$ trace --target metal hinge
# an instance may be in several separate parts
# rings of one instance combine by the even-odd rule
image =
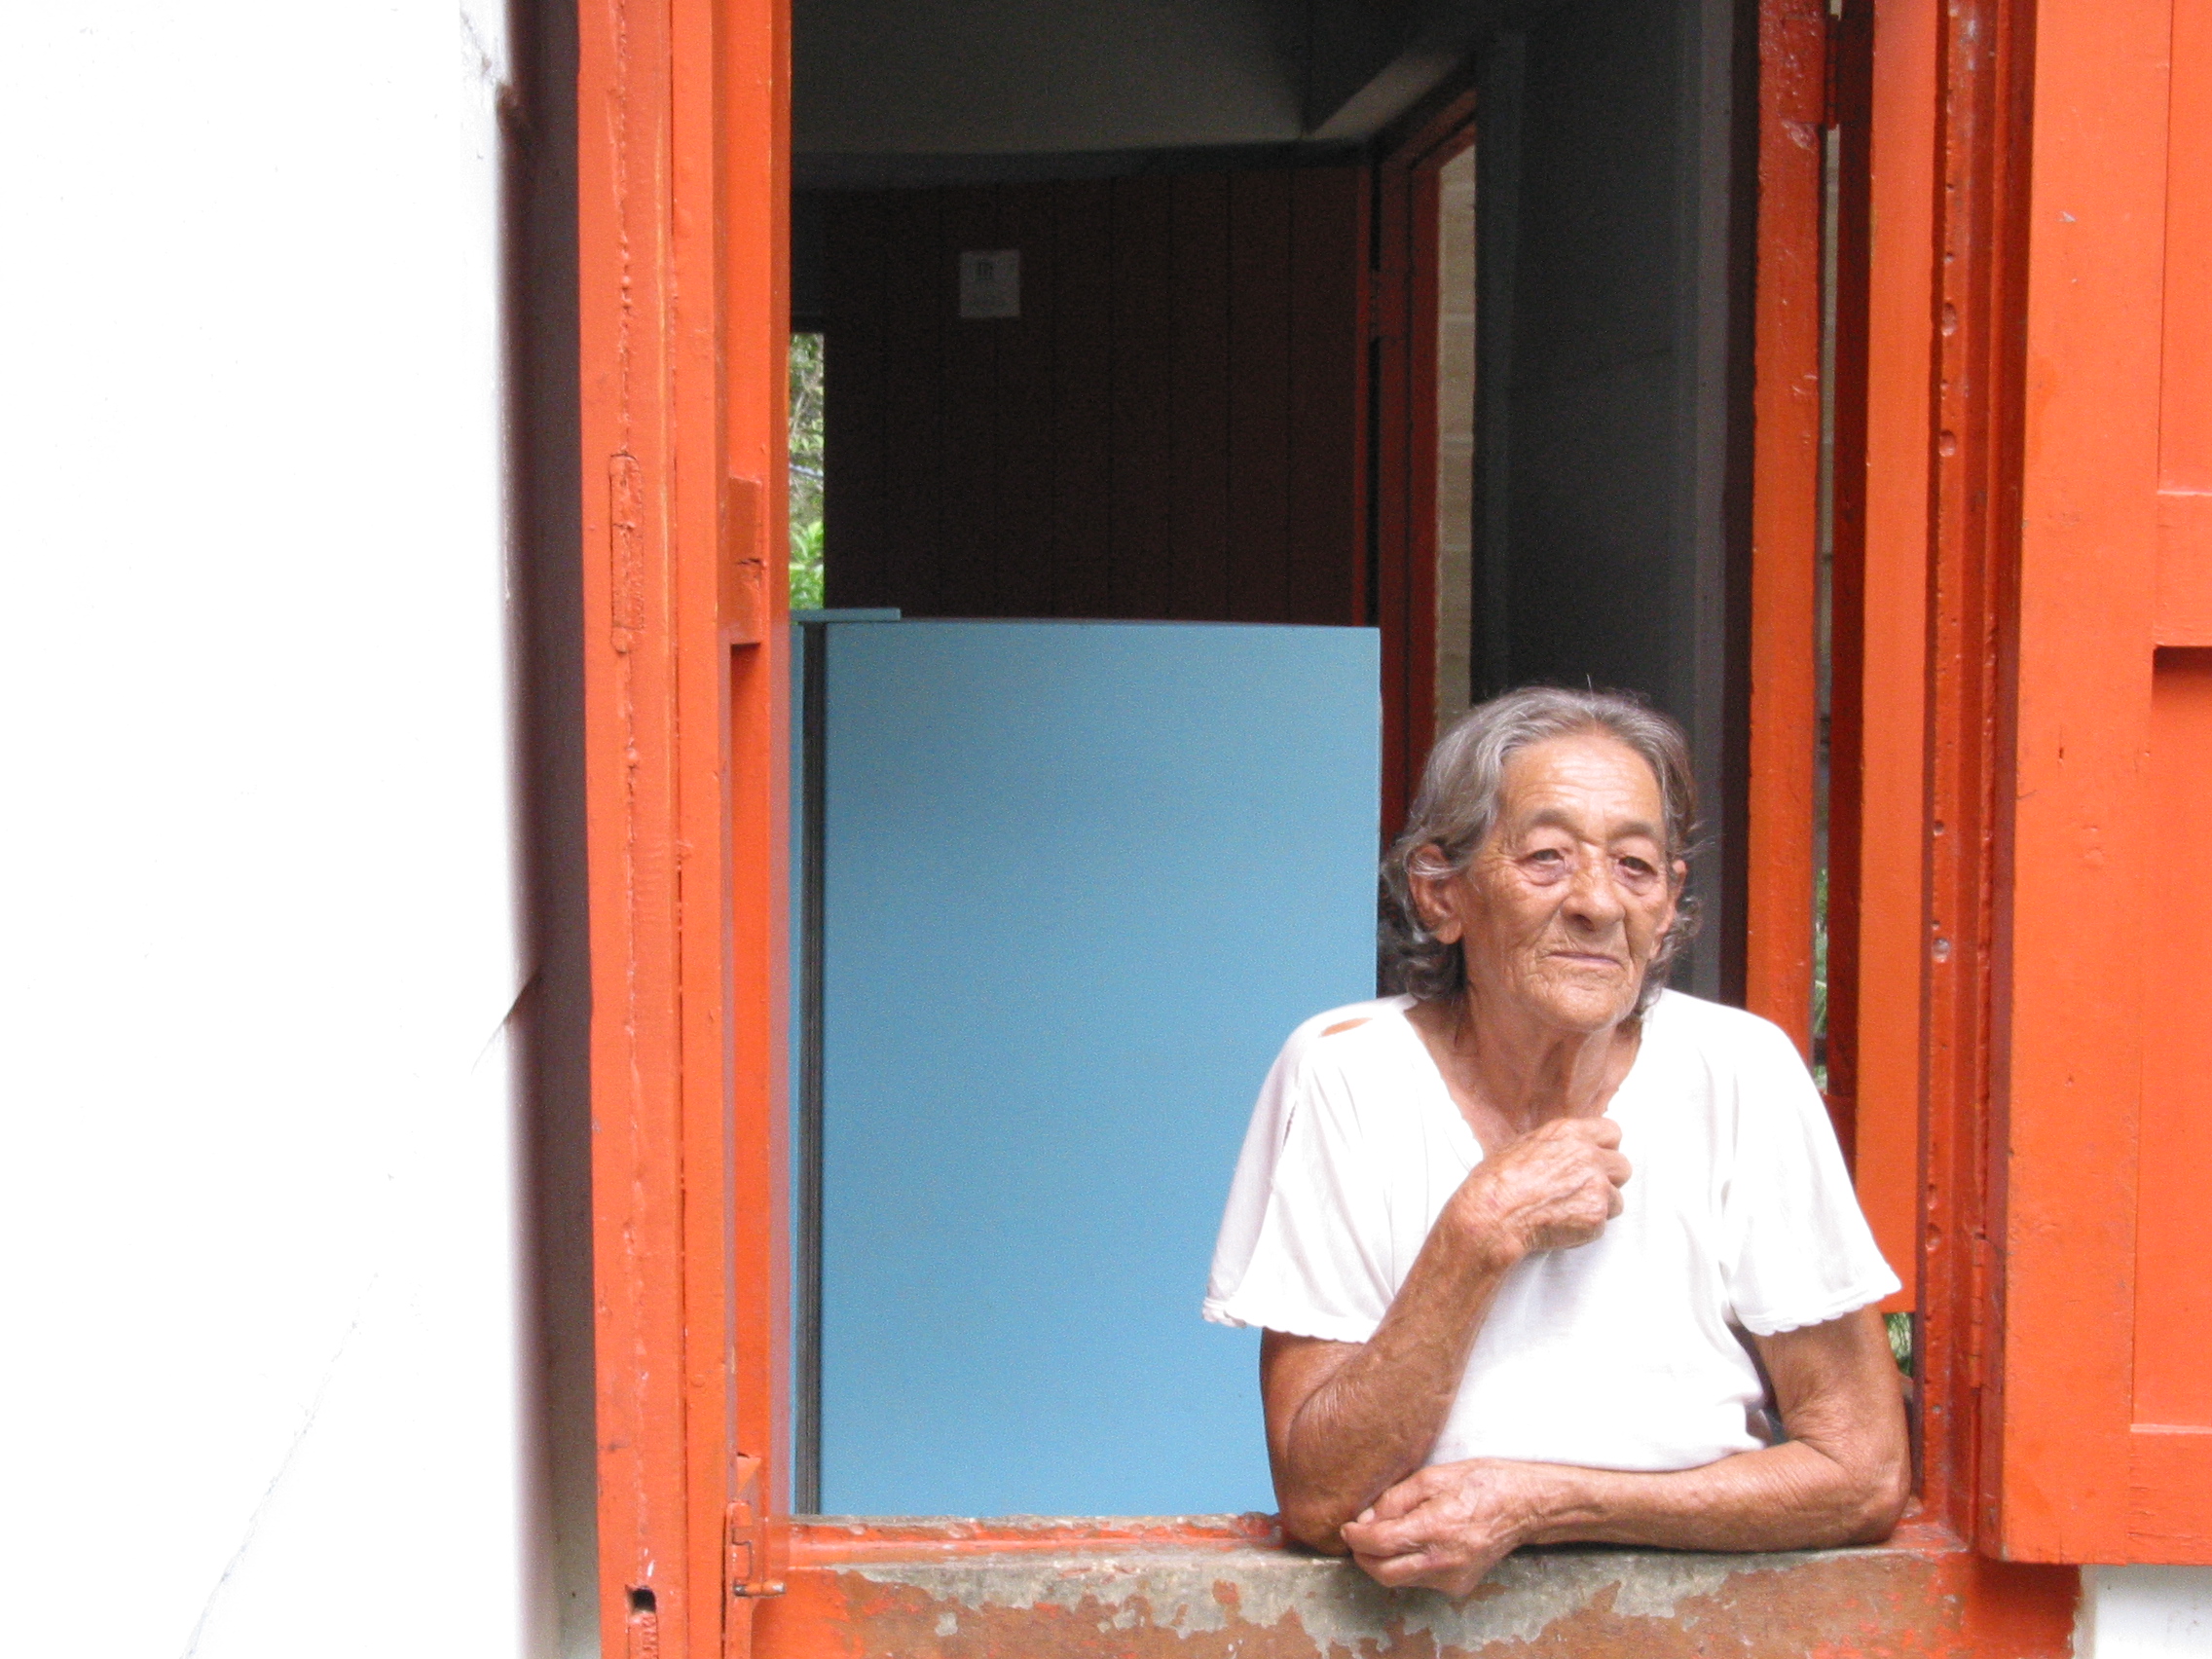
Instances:
[[[725,1598],[754,1598],[783,1594],[784,1583],[769,1578],[765,1512],[759,1489],[760,1458],[740,1455],[733,1461],[733,1487],[737,1495],[727,1507],[725,1522]]]

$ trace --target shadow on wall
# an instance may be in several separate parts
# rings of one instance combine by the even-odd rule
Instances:
[[[520,1245],[526,1323],[535,1342],[521,1370],[535,1396],[521,1403],[531,1490],[526,1493],[529,1622],[563,1659],[594,1659],[599,1652],[589,1122],[589,972],[583,791],[578,364],[576,347],[574,18],[565,0],[514,0],[513,80],[501,101],[506,384],[510,514],[510,709],[521,878],[519,932],[530,974],[511,1022],[522,1062],[515,1068]]]

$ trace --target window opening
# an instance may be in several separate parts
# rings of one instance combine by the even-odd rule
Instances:
[[[1481,99],[1484,139],[1382,137],[1361,166],[1345,153],[1302,166],[1244,166],[1220,153],[1096,177],[1053,177],[1043,160],[997,178],[995,162],[800,174],[793,239],[810,224],[817,256],[794,260],[791,404],[793,607],[808,611],[792,706],[819,748],[797,759],[800,879],[793,913],[817,941],[793,952],[815,1056],[793,1067],[823,1118],[811,1163],[794,1169],[797,1263],[794,1511],[895,1514],[907,1504],[837,1495],[839,1163],[842,1075],[836,1019],[839,793],[862,776],[840,756],[841,679],[891,643],[983,629],[1077,633],[1070,623],[1316,624],[1358,633],[1388,616],[1405,644],[1365,681],[1430,732],[1509,680],[1584,680],[1643,689],[1692,726],[1715,822],[1729,814],[1725,606],[1739,578],[1716,461],[1728,424],[1727,333],[1709,314],[1735,302],[1718,241],[1728,146],[1702,127],[1690,168],[1650,135],[1706,120],[1714,102],[1640,66],[1668,60],[1689,17],[1624,9],[1625,35],[1554,20],[1493,42]],[[962,308],[960,261],[978,249],[1020,254],[1018,310]],[[1259,1078],[1290,1024],[1367,990],[1312,996],[1278,1019],[1224,1095],[1238,1133]],[[1222,1158],[1195,1210],[1201,1235],[1173,1285],[1197,1336],[1188,1307],[1234,1160]],[[1708,944],[1677,980],[1706,995],[1724,991],[1729,917],[1709,913]],[[987,737],[1036,717],[1033,689],[1010,681],[977,722]],[[1062,861],[1001,861],[1050,922]],[[913,966],[910,977],[966,985],[996,971],[984,952]],[[835,582],[824,584],[825,454],[838,470]],[[955,1180],[929,1173],[923,1196],[962,1225],[978,1213]],[[1394,207],[1377,178],[1391,167],[1426,172],[1419,210]],[[1372,965],[1373,823],[1360,849],[1361,952]],[[978,1459],[910,1434],[908,1450],[965,1476]],[[1395,257],[1427,267],[1419,309],[1409,313]],[[836,408],[824,400],[825,334],[838,334]],[[1023,797],[982,789],[959,804],[986,817]],[[1301,676],[1282,674],[1250,699],[1272,709]],[[1114,697],[1151,696],[1165,682],[1124,679]],[[863,627],[855,607],[882,608],[898,627]],[[1016,1507],[1067,1510],[1039,1485]],[[888,836],[911,826],[885,812],[869,822]],[[930,1505],[990,1514],[982,1500]],[[882,1297],[886,1322],[911,1310]],[[1238,1429],[1259,1434],[1256,1401]],[[1722,886],[1711,857],[1700,885]]]
[[[789,362],[789,573],[791,609],[818,609],[825,604],[824,527],[825,337],[821,332],[802,331],[792,334]]]
[[[1118,176],[824,188],[794,203],[794,315],[838,340],[834,365],[793,341],[793,523],[797,641],[793,916],[812,934],[793,947],[799,1013],[794,1186],[793,1506],[796,1513],[1269,1507],[1252,1338],[1198,1323],[1196,1299],[1252,1098],[1280,1040],[1305,1016],[1372,994],[1377,768],[1352,740],[1375,720],[1380,669],[1363,607],[1367,171],[1340,155],[1313,166],[1184,167]],[[1114,1181],[1131,1207],[1187,1176],[1192,1188],[1142,1238],[1088,1253],[1053,1246],[1039,1271],[1091,1277],[1090,1302],[1161,1299],[1160,1327],[1108,1346],[1057,1389],[1032,1336],[1063,1312],[1002,1283],[993,1313],[946,1308],[976,1275],[1004,1271],[1026,1194],[1007,1173],[1014,1143],[1056,1112],[1071,1142],[1088,1131],[1069,1094],[1120,1084],[1128,1123],[1172,1097],[1182,1111]],[[1015,1114],[1010,1066],[895,1125],[884,1045],[906,1070],[962,1063],[960,1036],[1024,1026],[1014,1005],[1091,1004],[1091,972],[1188,988],[1129,1016],[1110,1061],[1062,1065],[1067,1087]],[[973,876],[970,902],[906,924],[951,953],[858,992],[848,899],[886,859],[938,861],[891,900],[913,910]],[[1208,1434],[1137,1467],[1159,1496],[1070,1496],[1085,1424],[1054,1433],[1066,1400],[1088,1390],[1124,1444],[1172,1442],[1196,1410],[1228,1414]],[[1001,1446],[956,1444],[980,1415],[941,1387],[954,1363],[926,1318],[915,1343],[856,1363],[898,1320],[932,1308],[969,1330]],[[839,504],[818,601],[798,568],[828,477],[804,477],[808,372]],[[1113,833],[1092,855],[1003,846],[1006,824],[1059,805]],[[1350,819],[1278,838],[1260,881],[1161,877],[1143,866],[1210,853],[1214,872],[1244,869],[1312,785],[1315,813]],[[1041,787],[944,789],[1023,756],[1051,771],[1028,740],[1056,720],[1069,764]],[[1020,258],[1017,308],[963,306],[960,276],[977,249]],[[1272,884],[1281,918],[1319,904],[1329,915],[1261,950],[1239,906]],[[1150,661],[1070,704],[1064,679],[1109,641]],[[1113,1383],[1117,1365],[1220,1364],[1221,1376],[1198,1390]],[[1208,1045],[1186,1028],[1212,961],[1213,998],[1252,1031]],[[1070,931],[1070,896],[1104,870],[1124,883],[1091,932]],[[942,1211],[864,1261],[858,1232],[934,1205]],[[912,1019],[903,1049],[885,1036],[911,999],[955,990],[938,1024]],[[1035,939],[977,946],[1003,900],[1025,911]],[[1022,1456],[1044,1480],[979,1496],[993,1464]],[[1321,979],[1290,997],[1256,984],[1294,963]],[[1129,949],[1131,938],[1172,924],[1193,930],[1179,944]],[[1255,768],[1270,748],[1297,788],[1268,790]],[[884,1426],[935,1389],[939,1404],[895,1437]],[[876,1166],[875,1151],[902,1142],[911,1181]],[[872,660],[908,655],[891,697]],[[866,791],[899,793],[896,806],[855,812]],[[1078,1192],[1048,1221],[1085,1226]],[[1191,1079],[1219,1065],[1235,1075],[1194,1093]],[[937,758],[918,775],[891,775],[925,748]],[[1177,1264],[1145,1266],[1172,1232]],[[1235,1453],[1234,1478],[1197,1478]],[[1304,706],[1306,749],[1286,743]],[[1025,649],[1036,675],[1003,672]]]

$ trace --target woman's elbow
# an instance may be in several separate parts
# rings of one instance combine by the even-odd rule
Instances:
[[[1885,1457],[1864,1473],[1859,1484],[1854,1524],[1847,1541],[1858,1545],[1885,1542],[1895,1530],[1911,1497],[1909,1458],[1900,1451],[1896,1455]]]
[[[1344,1556],[1350,1552],[1341,1536],[1341,1528],[1352,1516],[1337,1512],[1337,1507],[1324,1501],[1278,1493],[1281,1506],[1278,1523],[1286,1538],[1319,1553],[1332,1556]]]

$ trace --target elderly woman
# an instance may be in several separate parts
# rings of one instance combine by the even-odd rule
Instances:
[[[1469,713],[1436,745],[1407,829],[1384,866],[1394,916],[1384,943],[1405,995],[1323,1014],[1295,1032],[1267,1081],[1234,1183],[1204,1309],[1216,1322],[1263,1327],[1262,1379],[1270,1454],[1285,1530],[1313,1548],[1351,1555],[1381,1583],[1466,1594],[1517,1545],[1580,1539],[1728,1551],[1879,1541],[1895,1527],[1909,1482],[1900,1390],[1875,1303],[1899,1287],[1864,1224],[1816,1088],[1787,1036],[1757,1016],[1660,988],[1692,920],[1682,894],[1694,809],[1686,744],[1673,721],[1621,695],[1539,688],[1511,692]]]

